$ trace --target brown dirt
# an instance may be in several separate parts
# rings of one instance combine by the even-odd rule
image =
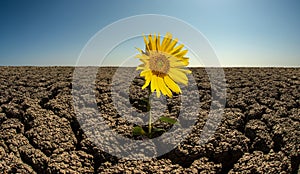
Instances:
[[[0,173],[118,173],[122,172],[147,173],[286,173],[298,173],[300,158],[300,68],[224,68],[227,86],[227,94],[225,111],[222,121],[214,135],[206,143],[201,145],[197,144],[201,130],[209,112],[211,100],[211,87],[205,70],[201,68],[193,68],[192,70],[198,86],[202,111],[198,114],[199,118],[188,138],[169,153],[154,159],[146,161],[131,161],[120,159],[100,150],[89,140],[80,127],[73,108],[71,91],[72,87],[72,79],[74,68],[68,67],[0,67]],[[129,123],[117,113],[112,104],[110,89],[111,79],[115,72],[116,68],[103,68],[97,79],[96,92],[98,108],[105,114],[105,118],[113,129],[125,136],[132,138],[131,132],[133,124]],[[148,94],[140,89],[144,82],[142,78],[136,77],[132,83],[130,97],[132,105],[141,111],[145,110],[144,106],[138,99]],[[179,96],[177,96],[168,102],[168,114],[172,117],[178,112]],[[169,128],[169,124],[164,127]]]

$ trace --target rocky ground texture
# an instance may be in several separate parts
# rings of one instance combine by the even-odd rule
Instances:
[[[196,111],[184,111],[196,115],[198,118],[191,132],[185,140],[169,152],[156,158],[145,160],[127,160],[111,155],[95,145],[83,130],[74,109],[72,91],[72,83],[74,68],[70,67],[0,67],[0,173],[119,173],[123,172],[132,173],[287,173],[298,173],[300,160],[300,68],[225,68],[227,97],[223,117],[214,134],[205,143],[201,143],[200,135],[210,112],[211,98],[213,90],[206,72],[204,68],[192,68],[194,78],[197,84],[200,110]],[[127,138],[136,139],[132,134],[133,123],[127,121],[117,110],[112,101],[111,88],[112,80],[117,68],[102,68],[97,75],[95,89],[96,103],[99,110],[109,126],[119,134]],[[139,112],[145,112],[145,105],[140,96],[147,96],[147,92],[140,89],[144,82],[143,78],[136,76],[133,81],[128,94],[119,94],[125,102],[129,100],[131,105]],[[176,118],[180,109],[180,96],[176,95],[173,99],[167,99],[167,108],[164,112],[169,116]],[[159,127],[169,129],[173,126],[163,123],[154,123]]]

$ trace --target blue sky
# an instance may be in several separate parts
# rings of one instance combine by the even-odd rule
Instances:
[[[176,17],[194,26],[209,40],[217,55],[221,66],[300,66],[300,1],[294,0],[217,0],[169,0],[129,0],[125,1],[121,0],[91,0],[87,1],[79,0],[29,0],[25,1],[9,0],[2,0],[0,4],[0,65],[35,65],[39,66],[58,65],[75,65],[80,52],[91,37],[104,27],[120,19],[134,15],[149,14],[161,14]],[[196,63],[191,66],[198,66]]]

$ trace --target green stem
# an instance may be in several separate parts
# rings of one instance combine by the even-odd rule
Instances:
[[[150,100],[151,92],[150,87],[147,89],[149,89],[148,100],[148,105],[149,113],[148,128],[149,138],[151,138],[152,129],[152,125],[151,110]]]
[[[151,139],[152,126],[151,113],[150,111],[149,113],[149,117],[148,130],[149,136]]]

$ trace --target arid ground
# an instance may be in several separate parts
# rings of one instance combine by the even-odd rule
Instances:
[[[210,111],[212,86],[204,68],[191,68],[199,91],[199,105],[200,111],[187,111],[198,117],[192,131],[187,138],[174,149],[164,155],[148,160],[127,160],[115,157],[97,147],[89,138],[83,130],[74,111],[72,92],[72,81],[74,68],[70,67],[0,67],[0,173],[120,173],[124,172],[133,173],[281,173],[298,173],[300,160],[300,68],[225,68],[226,86],[226,103],[222,119],[215,133],[203,144],[199,144],[200,134]],[[112,78],[117,68],[102,68],[96,79],[96,101],[99,110],[112,129],[122,136],[133,139],[137,139],[141,137],[134,137],[131,132],[134,124],[129,122],[117,112],[118,108],[115,108],[111,98],[111,88]],[[148,95],[140,87],[145,83],[142,77],[136,77],[132,82],[128,99],[133,107],[142,113],[145,107],[140,98]],[[180,109],[180,95],[175,95],[173,99],[167,99],[166,114],[174,118]],[[168,129],[173,126],[163,123],[154,123]]]

